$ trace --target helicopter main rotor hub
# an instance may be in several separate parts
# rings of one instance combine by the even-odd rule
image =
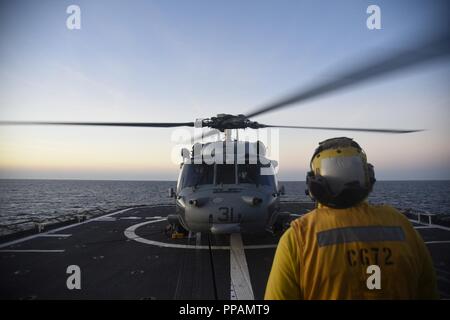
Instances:
[[[227,129],[242,129],[249,128],[256,129],[264,127],[257,122],[249,120],[245,115],[241,114],[237,115],[225,114],[218,114],[217,116],[202,120],[202,126],[211,128],[216,129],[222,132]]]

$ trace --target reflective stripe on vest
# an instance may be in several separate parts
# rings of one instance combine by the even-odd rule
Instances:
[[[344,243],[355,242],[365,242],[388,241],[405,241],[405,235],[403,229],[398,226],[363,226],[361,227],[349,227],[339,228],[322,231],[317,233],[317,239],[319,247]]]

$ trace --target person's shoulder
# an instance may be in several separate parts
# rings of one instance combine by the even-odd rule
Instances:
[[[386,213],[395,215],[399,215],[403,216],[400,211],[391,205],[387,204],[369,204],[369,208],[370,208],[373,210]]]
[[[292,225],[290,227],[286,229],[280,238],[280,241],[287,241],[288,239],[292,239],[294,236],[295,231]]]
[[[374,209],[377,213],[381,213],[392,217],[409,226],[411,225],[411,223],[406,216],[406,215],[401,212],[397,209],[391,205],[387,204],[369,204],[369,206],[373,211]]]
[[[310,221],[314,219],[319,209],[316,208],[302,215],[295,219],[291,222],[291,228],[295,228],[310,223]]]
[[[281,236],[277,247],[287,251],[288,252],[290,252],[297,247],[297,242],[298,240],[296,234],[295,228],[292,224],[289,228],[288,227]]]

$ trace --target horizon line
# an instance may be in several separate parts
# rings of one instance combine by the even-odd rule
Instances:
[[[94,179],[72,178],[0,178],[0,180],[33,180],[40,181],[44,180],[49,181],[105,181],[128,182],[162,182],[160,181],[167,182],[177,182],[177,179],[173,180],[165,179],[156,179],[152,180],[148,179]],[[424,181],[450,181],[448,177],[447,179],[383,179],[377,180],[378,182],[382,181],[401,182]],[[288,180],[278,179],[277,182],[306,182],[306,180]]]

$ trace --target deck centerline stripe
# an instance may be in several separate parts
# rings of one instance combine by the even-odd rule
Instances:
[[[230,275],[232,287],[232,291],[230,293],[230,298],[234,297],[238,300],[254,300],[254,295],[253,290],[251,284],[250,277],[241,234],[239,233],[230,234]]]

